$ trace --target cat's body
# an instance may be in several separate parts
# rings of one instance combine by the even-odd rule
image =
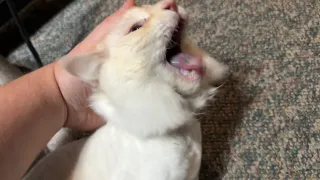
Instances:
[[[179,131],[171,135],[154,138],[147,140],[140,139],[132,135],[110,125],[103,127],[87,139],[81,139],[65,146],[50,155],[42,162],[33,171],[38,173],[33,173],[26,179],[35,180],[41,179],[50,180],[62,180],[66,179],[83,180],[163,180],[197,180],[201,157],[201,139],[200,124],[197,122],[191,126],[183,128]]]
[[[90,99],[91,107],[95,112],[108,121],[107,125],[102,127],[89,137],[72,143],[56,150],[46,158],[36,165],[26,177],[26,180],[101,180],[194,180],[198,179],[201,157],[201,132],[199,123],[194,116],[196,111],[204,106],[215,94],[218,88],[211,85],[221,79],[225,72],[226,68],[200,49],[195,46],[185,37],[184,30],[187,19],[185,11],[180,7],[178,8],[172,0],[167,0],[160,2],[153,6],[135,7],[128,11],[119,23],[106,39],[97,47],[97,51],[83,55],[62,58],[61,63],[67,71],[94,86],[92,95]],[[172,46],[171,41],[176,41]]]

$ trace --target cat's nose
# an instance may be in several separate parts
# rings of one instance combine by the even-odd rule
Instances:
[[[178,10],[175,0],[165,0],[161,3],[163,3],[162,6],[163,9],[165,10],[169,10],[173,11],[178,12]]]

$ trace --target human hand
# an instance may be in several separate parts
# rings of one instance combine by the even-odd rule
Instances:
[[[56,80],[66,104],[68,112],[67,113],[67,118],[64,126],[75,129],[80,130],[86,131],[93,130],[105,124],[105,121],[100,118],[97,114],[92,111],[88,104],[88,98],[91,94],[90,89],[90,85],[85,83],[81,81],[64,70],[59,64],[60,63],[55,63],[54,68],[55,76]],[[134,0],[125,0],[125,2],[121,8],[113,14],[107,18],[92,31],[87,38],[77,45],[68,55],[74,55],[89,52],[94,49],[99,42],[109,33],[112,28],[113,23],[117,22],[128,9],[135,5]]]

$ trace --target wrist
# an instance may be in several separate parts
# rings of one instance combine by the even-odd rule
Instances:
[[[59,82],[59,75],[61,71],[59,64],[57,62],[53,62],[52,65],[53,76],[57,89],[58,94],[59,92],[59,97],[60,97],[63,110],[63,126],[64,126],[68,118],[68,106],[65,98],[63,92],[63,88],[62,88],[60,83]]]
[[[66,103],[62,94],[58,83],[56,77],[55,73],[55,69],[56,63],[51,63],[36,71],[40,71],[38,72],[34,71],[36,72],[32,75],[37,76],[29,79],[38,79],[36,81],[40,90],[39,92],[38,90],[39,96],[39,98],[43,99],[43,104],[53,112],[56,112],[55,120],[61,125],[59,127],[61,128],[67,119],[67,107]]]
[[[46,145],[52,137],[64,124],[67,118],[67,109],[54,75],[54,64],[50,64],[23,76],[3,86],[0,86],[0,98],[4,106],[1,106],[0,111],[1,116],[0,119],[0,147],[5,147],[0,149],[1,158],[0,163],[0,173],[4,179],[18,179],[28,168],[36,156]],[[26,147],[22,152],[21,147]],[[10,173],[13,169],[15,173]]]

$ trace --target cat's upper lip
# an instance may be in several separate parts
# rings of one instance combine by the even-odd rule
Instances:
[[[167,46],[166,58],[168,61],[175,55],[180,52],[181,52],[181,46],[180,48],[181,42],[181,38],[184,26],[184,20],[181,18],[179,18],[177,25],[173,31],[171,36],[171,40],[170,40],[168,45]]]

